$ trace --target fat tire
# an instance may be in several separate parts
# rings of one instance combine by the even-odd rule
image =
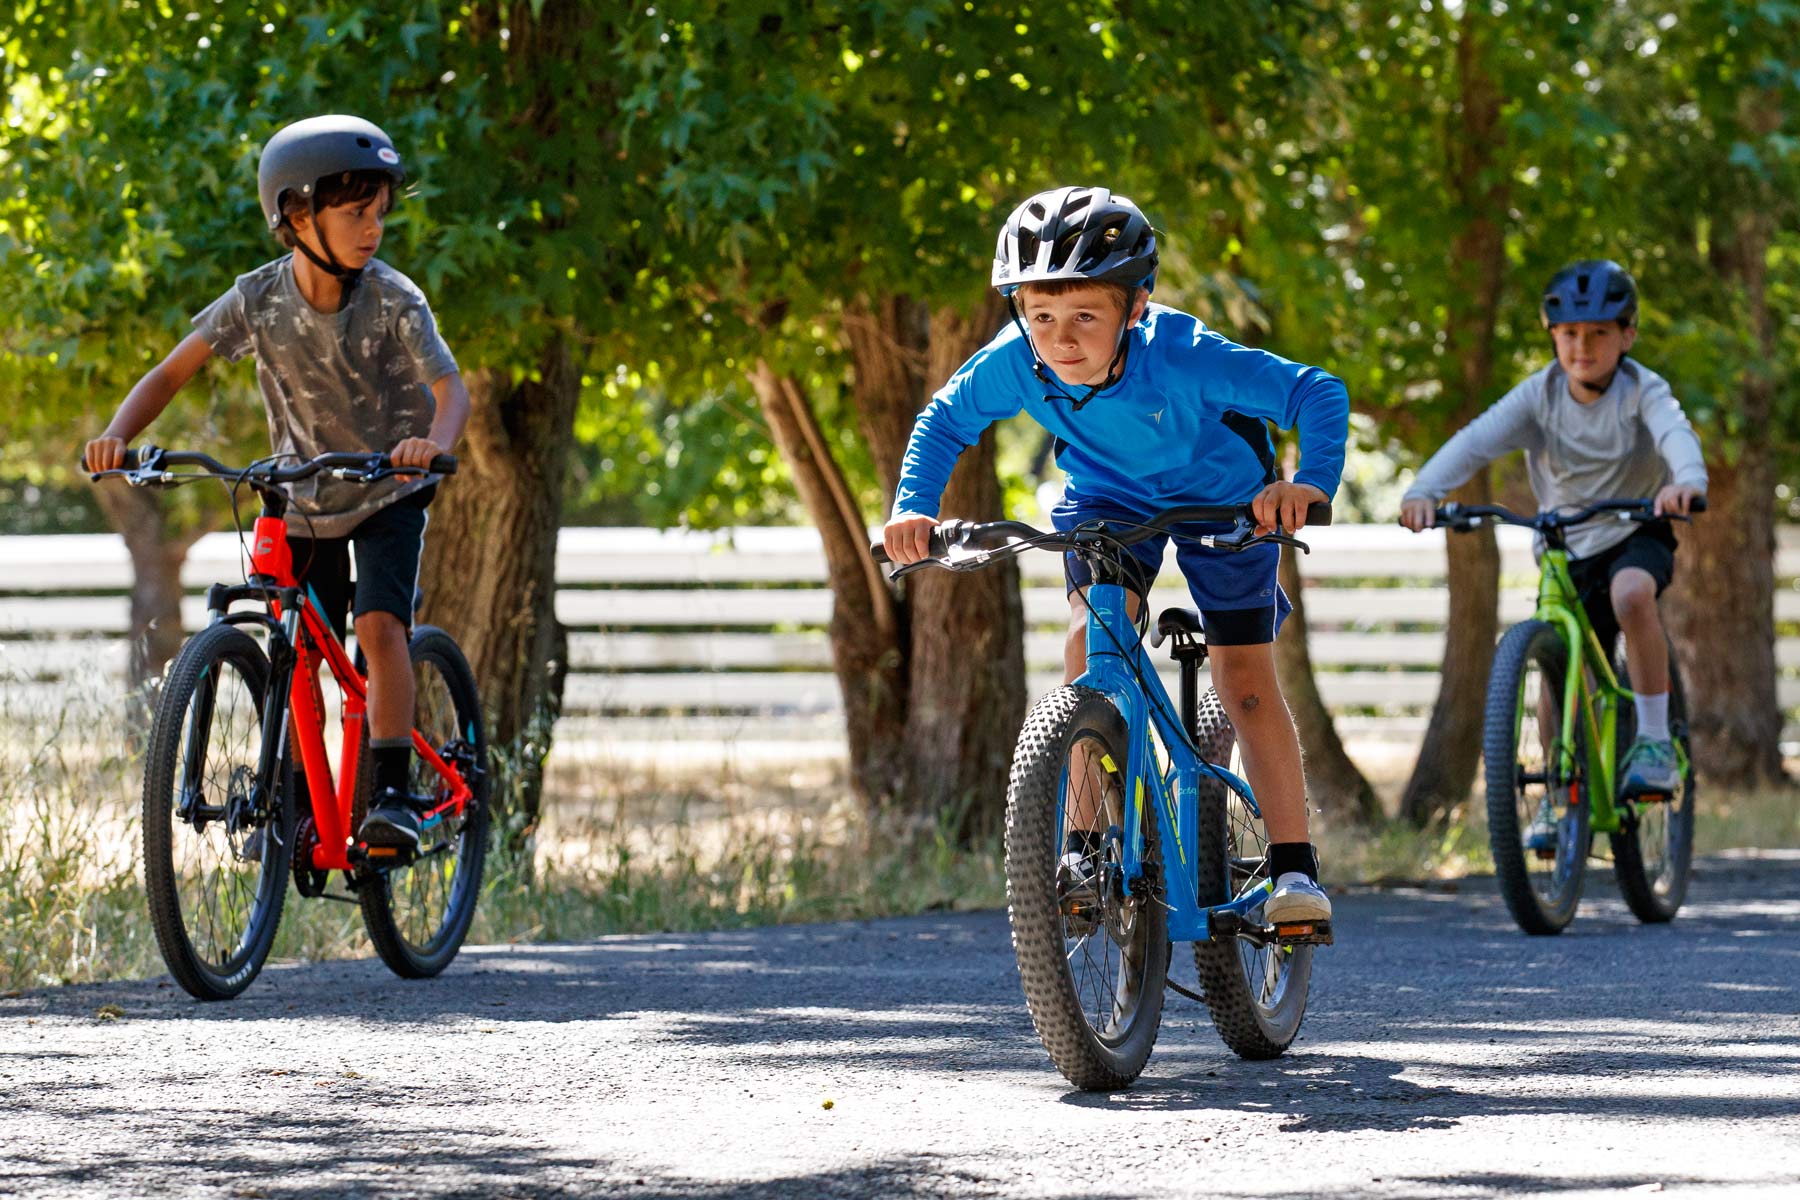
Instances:
[[[1511,627],[1501,639],[1494,653],[1485,708],[1483,753],[1490,846],[1500,892],[1516,924],[1527,934],[1543,936],[1559,934],[1574,918],[1581,896],[1589,839],[1589,808],[1584,780],[1575,835],[1584,851],[1574,858],[1566,904],[1550,907],[1532,885],[1516,808],[1519,691],[1528,666],[1536,660],[1546,681],[1569,669],[1568,650],[1557,627],[1534,618]],[[1575,747],[1577,770],[1584,768],[1585,745]],[[1551,766],[1546,747],[1546,773]]]
[[[1673,845],[1674,875],[1666,892],[1659,895],[1648,875],[1640,841],[1641,823],[1629,818],[1625,827],[1610,836],[1613,853],[1615,880],[1630,911],[1644,924],[1669,923],[1683,904],[1690,876],[1696,808],[1694,766],[1685,705],[1685,690],[1672,645],[1669,649],[1669,667],[1671,684],[1669,709],[1670,731],[1688,759],[1680,804],[1664,802],[1669,818],[1668,836]],[[1617,724],[1620,760],[1633,739],[1629,735],[1636,721],[1628,705]],[[1629,684],[1628,672],[1621,666],[1618,673],[1622,682]]]
[[[183,915],[175,839],[195,832],[176,819],[171,802],[178,789],[182,748],[191,704],[203,681],[228,663],[241,677],[254,698],[259,725],[267,704],[270,664],[262,647],[248,634],[235,626],[220,624],[203,629],[186,642],[171,665],[160,693],[147,745],[142,807],[144,885],[153,930],[163,959],[175,981],[192,996],[209,1002],[237,997],[258,975],[269,954],[285,904],[293,819],[293,771],[285,756],[278,777],[274,811],[275,837],[266,837],[253,903],[253,915],[239,944],[241,951],[216,967],[196,950]],[[208,751],[214,749],[209,730]]]
[[[392,893],[392,880],[412,867],[368,872],[358,879],[358,892],[365,929],[381,960],[400,978],[427,979],[441,973],[457,955],[471,925],[480,892],[490,825],[489,785],[486,742],[476,681],[467,660],[449,634],[434,626],[418,626],[412,635],[409,646],[413,663],[430,662],[439,668],[450,692],[459,731],[475,730],[474,748],[480,772],[467,809],[446,909],[433,934],[422,947],[411,944],[401,930]],[[357,821],[366,810],[372,772],[359,773]],[[370,762],[365,743],[363,761]]]
[[[1059,789],[1070,749],[1078,735],[1096,736],[1122,764],[1127,758],[1127,725],[1107,695],[1093,689],[1064,686],[1050,691],[1033,707],[1021,731],[1011,768],[1005,834],[1005,863],[1012,939],[1026,1002],[1041,1041],[1057,1069],[1076,1087],[1097,1092],[1128,1087],[1141,1073],[1154,1046],[1160,1026],[1169,955],[1166,912],[1158,894],[1142,906],[1138,919],[1149,922],[1145,937],[1149,950],[1138,1006],[1125,1037],[1115,1046],[1102,1042],[1090,1026],[1072,976],[1064,943],[1065,927],[1056,889]],[[1145,862],[1158,863],[1158,821],[1149,812],[1142,822]]]
[[[1204,999],[1221,1040],[1235,1053],[1248,1060],[1269,1060],[1283,1055],[1297,1035],[1306,1011],[1314,946],[1278,948],[1288,959],[1282,998],[1271,1012],[1259,1006],[1241,946],[1235,938],[1228,942],[1195,941],[1194,957]],[[1225,784],[1202,771],[1198,797],[1197,894],[1203,907],[1226,903],[1231,899],[1230,862],[1233,846],[1227,814],[1231,797]],[[1227,763],[1235,741],[1235,732],[1215,690],[1207,690],[1196,716],[1195,744],[1207,762]]]

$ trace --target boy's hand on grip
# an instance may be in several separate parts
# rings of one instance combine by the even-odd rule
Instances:
[[[427,438],[406,438],[394,446],[388,456],[393,467],[406,467],[422,469],[429,469],[433,459],[445,453],[444,449]]]
[[[127,444],[125,439],[107,436],[91,439],[86,445],[83,462],[88,471],[95,472],[118,469],[124,466]]]
[[[1258,535],[1274,532],[1278,526],[1284,533],[1293,534],[1305,526],[1309,506],[1315,503],[1326,503],[1330,500],[1323,491],[1314,486],[1283,481],[1278,481],[1267,486],[1252,502],[1252,510],[1258,525]]]
[[[1437,506],[1435,502],[1427,498],[1416,497],[1402,501],[1399,523],[1413,532],[1418,532],[1434,526]]]
[[[931,531],[939,524],[937,518],[916,514],[899,514],[886,524],[883,531],[883,546],[891,562],[903,565],[919,561],[929,556]]]
[[[1671,484],[1662,488],[1654,498],[1653,511],[1659,516],[1667,515],[1688,516],[1695,500],[1704,498],[1704,493],[1696,488]]]

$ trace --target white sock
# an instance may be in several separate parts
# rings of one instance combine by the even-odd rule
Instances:
[[[1649,696],[1640,692],[1635,695],[1635,707],[1638,736],[1652,740],[1661,741],[1670,741],[1668,721],[1669,692]]]

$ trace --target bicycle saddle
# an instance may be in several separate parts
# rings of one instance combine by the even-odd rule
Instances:
[[[1173,607],[1164,610],[1158,617],[1151,638],[1152,647],[1160,647],[1169,636],[1183,634],[1198,637],[1203,629],[1197,609],[1178,607]]]

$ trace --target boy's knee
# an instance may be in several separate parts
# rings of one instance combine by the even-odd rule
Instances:
[[[359,640],[365,643],[378,644],[389,647],[406,645],[407,625],[396,615],[383,611],[372,611],[356,616],[355,628]]]
[[[1656,583],[1649,573],[1635,568],[1622,571],[1613,578],[1610,590],[1615,614],[1624,617],[1654,614],[1656,610]]]

